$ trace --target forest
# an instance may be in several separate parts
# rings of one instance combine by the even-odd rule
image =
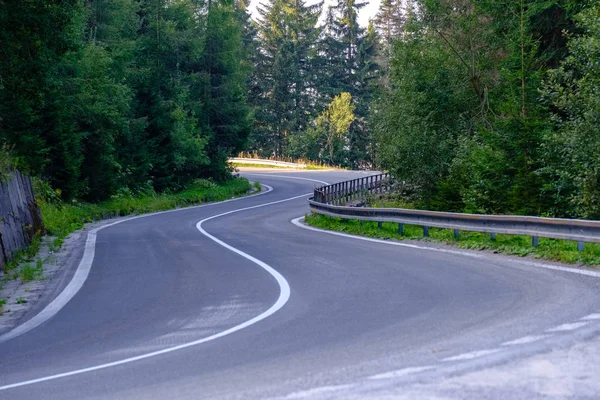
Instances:
[[[122,193],[178,192],[199,178],[223,182],[232,175],[226,159],[243,151],[265,157],[301,159],[352,169],[388,170],[400,183],[400,195],[414,207],[450,211],[600,219],[600,4],[593,0],[382,0],[378,14],[364,27],[357,22],[365,1],[335,0],[327,4],[296,0],[263,0],[256,18],[250,14],[248,0],[0,0],[0,157],[13,166],[45,180],[62,199],[98,202]]]

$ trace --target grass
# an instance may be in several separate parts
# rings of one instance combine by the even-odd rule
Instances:
[[[278,169],[289,170],[294,169],[293,167],[289,167],[273,165],[263,164],[254,164],[238,163],[232,162],[234,163],[230,163],[230,165],[236,168],[244,167],[257,168],[263,168]]]
[[[353,220],[344,220],[316,214],[310,214],[305,220],[307,224],[318,228],[381,239],[405,240],[409,239],[448,244],[465,249],[494,251],[492,252],[524,257],[529,256],[535,258],[589,266],[600,266],[600,244],[586,243],[584,252],[577,251],[577,243],[572,241],[539,238],[539,247],[533,247],[530,236],[508,235],[496,234],[496,240],[492,240],[489,234],[461,231],[460,239],[455,239],[451,229],[429,228],[429,237],[423,238],[423,228],[419,226],[404,225],[404,235],[398,234],[398,224],[384,222],[379,229],[377,222],[365,222],[361,225],[359,221]]]
[[[41,243],[41,237],[37,235],[33,237],[31,244],[24,248],[14,253],[10,261],[5,265],[4,270],[5,275],[3,279],[9,279],[11,278],[16,279],[20,274],[15,272],[19,265],[25,262],[32,262],[39,250]]]
[[[23,304],[27,303],[27,300],[21,297],[20,297],[16,300],[16,304]]]
[[[238,154],[237,158],[242,158],[250,160],[255,159],[266,159],[274,161],[286,162],[306,165],[306,170],[316,170],[339,169],[345,169],[338,166],[333,166],[321,163],[321,162],[304,159],[294,159],[286,157],[260,157],[259,155],[251,153],[242,153],[244,152]],[[278,168],[289,169],[289,167],[270,166],[259,164],[244,164],[232,163],[233,166],[240,167],[245,167]]]
[[[260,183],[256,181],[252,187],[246,178],[235,178],[230,181],[220,185],[208,180],[199,180],[181,192],[166,194],[156,194],[136,196],[132,194],[115,197],[107,201],[96,204],[77,202],[69,204],[55,201],[49,202],[38,200],[47,233],[55,238],[49,246],[50,252],[55,252],[61,247],[66,236],[75,231],[82,228],[86,223],[119,216],[138,214],[167,210],[209,202],[225,200],[245,195],[253,188],[258,191],[262,189]],[[34,266],[32,264],[40,248],[42,238],[36,234],[29,246],[16,252],[4,268],[3,281],[19,279],[24,282],[43,279],[43,264],[41,259],[37,259]]]
[[[7,301],[6,299],[0,299],[0,314],[1,316],[4,312],[4,306],[6,305]]]
[[[155,212],[167,210],[209,202],[220,201],[246,195],[252,187],[246,178],[235,178],[221,185],[205,180],[200,180],[181,192],[169,194],[156,194],[136,196],[130,195],[115,197],[109,200],[95,204],[81,202],[69,204],[57,204],[40,202],[40,206],[47,233],[56,237],[51,247],[53,249],[60,248],[66,236],[73,232],[82,228],[86,223],[114,217]],[[260,187],[259,183],[256,187]]]
[[[336,167],[332,167],[324,165],[307,165],[303,168],[298,167],[298,168],[265,164],[260,164],[238,163],[229,163],[234,167],[239,168],[243,167],[256,168],[265,168],[285,170],[301,169],[304,170],[319,170],[340,169]]]
[[[24,265],[20,270],[20,274],[21,282],[27,282],[35,280],[39,280],[43,278],[43,265],[41,259],[37,259],[35,267],[30,264]]]

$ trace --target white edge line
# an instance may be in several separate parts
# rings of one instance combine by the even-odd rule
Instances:
[[[285,202],[308,196],[312,193],[305,194],[285,199],[230,211],[206,218],[197,223],[196,227],[201,233],[222,246],[249,260],[258,265],[275,278],[280,288],[280,293],[278,299],[268,310],[253,318],[233,327],[213,335],[194,341],[137,356],[99,365],[44,377],[2,386],[0,386],[0,391],[47,381],[71,376],[99,370],[134,362],[194,346],[214,340],[228,335],[248,327],[272,315],[282,308],[287,302],[290,296],[291,291],[288,283],[283,276],[269,265],[231,246],[206,232],[201,226],[205,222],[223,216],[243,211]]]
[[[450,357],[442,359],[443,362],[458,361],[469,360],[482,357],[500,352],[500,349],[490,349],[488,350],[482,350],[465,353]]]
[[[511,346],[534,343],[550,336],[548,335],[532,335],[528,336],[525,336],[518,339],[517,339],[502,343],[502,346]]]
[[[119,224],[137,219],[163,214],[217,205],[225,203],[258,196],[271,192],[273,188],[267,185],[263,185],[268,189],[256,194],[223,201],[182,208],[175,209],[140,215],[135,216],[98,227],[93,229],[88,232],[83,255],[81,260],[71,280],[59,295],[41,311],[33,317],[0,337],[0,343],[7,341],[23,334],[39,326],[54,316],[74,297],[84,284],[88,276],[92,266],[95,254],[95,247],[97,232],[103,229]]]
[[[375,380],[397,378],[406,376],[426,371],[430,370],[434,368],[434,366],[423,366],[419,367],[410,367],[402,369],[390,371],[388,372],[370,376],[366,379]]]
[[[301,222],[306,217],[298,217],[291,221],[293,224],[304,229],[328,234],[338,236],[360,240],[384,244],[417,249],[463,256],[474,258],[485,259],[487,255],[460,251],[456,250],[443,249],[399,242],[395,241],[388,241],[372,238],[332,231],[313,227]],[[512,263],[553,270],[600,278],[600,272],[579,269],[526,261],[509,259],[511,260],[504,260]]]
[[[343,384],[341,385],[325,386],[292,393],[284,397],[284,399],[302,399],[314,397],[316,395],[328,394],[352,387],[354,385],[348,384]]]
[[[575,330],[580,328],[589,324],[591,322],[577,322],[573,323],[566,323],[547,330],[545,331],[548,332],[565,332]]]
[[[276,173],[270,174],[262,173],[264,174],[258,173],[243,173],[243,175],[263,176],[267,177],[284,178],[289,179],[293,179],[309,181],[320,183],[324,185],[329,185],[329,183],[327,182],[315,179],[299,177],[280,175],[276,175]]]
[[[591,314],[586,316],[582,318],[581,319],[581,320],[588,321],[596,320],[600,320],[600,314]]]

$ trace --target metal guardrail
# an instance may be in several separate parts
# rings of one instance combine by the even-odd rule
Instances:
[[[458,238],[461,230],[489,233],[494,240],[496,233],[503,234],[526,235],[532,237],[532,244],[537,247],[540,237],[578,241],[578,250],[583,251],[585,242],[591,242],[600,243],[600,221],[550,218],[507,215],[483,215],[406,209],[354,207],[343,205],[360,196],[360,192],[375,193],[390,188],[393,183],[389,176],[383,174],[321,187],[314,190],[314,197],[309,199],[310,208],[312,212],[338,218],[371,221],[398,223],[398,232],[403,233],[403,224],[422,226],[424,230],[424,236],[428,236],[429,227],[454,229],[454,236]],[[365,187],[363,179],[375,178],[374,183],[368,182]]]
[[[235,158],[229,158],[229,162],[233,163],[242,164],[246,164],[267,165],[280,167],[291,168],[299,168],[303,169],[306,168],[306,164],[293,163],[264,159]]]
[[[348,201],[358,199],[362,200],[366,195],[371,194],[384,193],[390,189],[392,182],[390,175],[386,173],[384,174],[374,175],[325,186],[315,189],[313,198],[315,202],[328,204],[339,205],[344,204]]]

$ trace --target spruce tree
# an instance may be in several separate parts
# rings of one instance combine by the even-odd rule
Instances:
[[[302,0],[274,0],[259,10],[262,18],[259,22],[260,62],[256,67],[257,81],[261,83],[261,95],[257,102],[259,110],[257,116],[256,137],[260,139],[254,141],[262,153],[283,156],[287,154],[287,146],[291,137],[304,131],[311,116],[314,112],[313,102],[314,92],[313,75],[314,59],[314,46],[319,34],[319,30],[316,25],[322,4],[307,6]]]

